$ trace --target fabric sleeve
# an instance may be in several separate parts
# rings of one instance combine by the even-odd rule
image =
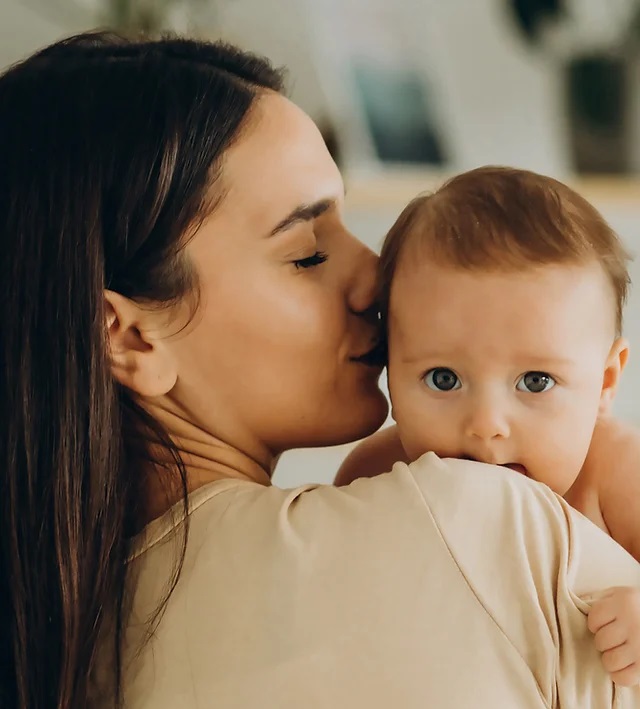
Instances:
[[[548,704],[554,707],[640,707],[640,693],[636,690],[617,690],[603,669],[586,621],[589,598],[599,590],[618,585],[640,586],[640,565],[609,537],[572,509],[547,487],[503,468],[462,460],[442,460],[430,453],[409,466],[415,481],[448,549],[473,593],[527,664]]]

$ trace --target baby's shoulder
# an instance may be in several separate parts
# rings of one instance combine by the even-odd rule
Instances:
[[[620,544],[636,558],[640,560],[640,431],[626,423],[613,419],[598,422],[587,459],[576,483],[566,496],[566,500],[598,525],[597,514],[601,515],[605,530]]]

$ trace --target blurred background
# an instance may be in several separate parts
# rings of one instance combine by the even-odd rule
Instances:
[[[419,192],[437,186],[447,175],[485,164],[505,164],[535,170],[568,181],[599,208],[635,254],[640,248],[640,0],[393,0],[207,0],[0,0],[0,69],[57,39],[93,27],[112,27],[128,31],[174,31],[209,38],[223,38],[271,58],[275,64],[288,66],[290,95],[319,125],[330,149],[345,174],[348,188],[347,221],[353,232],[376,249],[405,203]],[[286,486],[312,481],[329,482],[349,447],[289,452],[281,459],[274,482]],[[618,415],[640,424],[640,290],[632,292],[626,315],[626,333],[632,343],[632,356],[617,403]],[[639,260],[632,267],[632,280],[640,282]]]

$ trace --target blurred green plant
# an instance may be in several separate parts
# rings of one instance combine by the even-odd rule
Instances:
[[[508,0],[507,6],[515,21],[519,29],[530,43],[534,43],[538,41],[541,27],[545,22],[557,20],[566,13],[560,0]]]
[[[217,25],[218,12],[222,3],[231,0],[23,0],[32,10],[60,26],[75,30],[92,27],[97,25],[130,34],[143,33],[155,33],[167,30],[187,31],[193,33],[203,30],[209,32]]]
[[[636,50],[640,47],[640,0],[636,4],[636,8],[634,14],[633,19],[630,25],[630,40],[633,44]]]
[[[215,0],[105,0],[100,20],[110,27],[127,32],[136,32],[151,33],[171,28],[171,13],[178,8],[183,8],[191,12],[205,8],[211,12]]]
[[[573,19],[571,9],[568,3],[563,0],[506,0],[505,5],[518,30],[525,39],[534,46],[540,46],[548,52],[554,54],[554,50],[545,44],[543,40],[544,30],[546,26],[561,23],[571,23]],[[616,39],[616,46],[611,48],[611,53],[617,56],[621,56],[627,53],[636,54],[640,48],[640,0],[630,0],[629,5],[631,20],[620,30]]]
[[[593,6],[589,13],[584,0],[504,0],[504,5],[521,37],[548,62],[553,62],[562,77],[566,113],[567,138],[571,146],[573,166],[578,172],[623,173],[636,169],[633,156],[637,139],[637,115],[640,62],[640,0],[620,0],[616,3],[600,0],[597,11],[610,13],[610,23],[599,40],[593,18],[598,18]]]

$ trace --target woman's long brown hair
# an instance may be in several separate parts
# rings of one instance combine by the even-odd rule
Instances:
[[[197,290],[197,281],[181,250],[185,235],[205,214],[225,150],[239,134],[260,90],[281,90],[281,77],[266,61],[226,45],[167,38],[156,41],[131,41],[110,33],[92,33],[59,42],[6,71],[0,83],[0,706],[22,709],[77,709],[88,707],[89,683],[99,654],[115,666],[113,694],[120,702],[122,632],[125,625],[128,543],[142,495],[139,439],[160,442],[172,455],[186,490],[186,473],[167,435],[111,377],[103,301],[106,288],[140,301],[166,305]]]

